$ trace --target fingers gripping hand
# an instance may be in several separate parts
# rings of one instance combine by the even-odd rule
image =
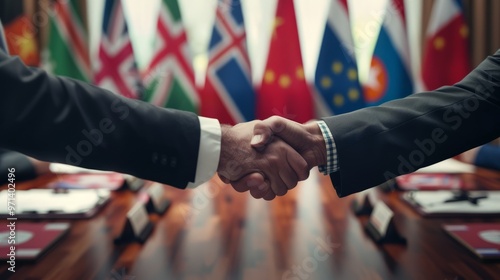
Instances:
[[[270,181],[272,189],[275,195],[280,196],[285,195],[289,189],[295,187],[298,181],[305,180],[308,176],[308,166],[306,161],[292,148],[281,140],[276,140],[267,145],[263,151],[259,152],[258,163],[264,168],[261,170],[270,170],[266,174],[266,178]]]
[[[219,175],[224,182],[230,182],[236,190],[241,192],[248,191],[256,198],[272,199],[277,195],[284,195],[287,191],[295,186],[299,180],[303,180],[307,178],[308,174],[308,166],[306,162],[299,153],[282,141],[274,141],[259,151],[255,150],[249,145],[253,130],[256,122],[252,122],[238,125],[232,128],[227,127],[223,129],[223,136],[221,150],[221,156],[218,169]]]
[[[274,116],[256,123],[254,127],[254,135],[252,138],[251,145],[256,149],[261,150],[276,138],[280,138],[296,150],[306,160],[309,165],[309,169],[315,166],[325,164],[326,162],[326,146],[321,131],[315,122],[311,122],[306,124],[301,124],[278,116]]]
[[[305,180],[309,175],[307,162],[293,149],[281,140],[272,143],[265,147],[265,149],[259,152],[255,159],[255,163],[260,166],[266,175],[259,173],[252,173],[238,180],[230,181],[235,190],[242,192],[249,191],[254,198],[263,198],[267,200],[272,200],[276,196],[280,196],[285,195],[288,191],[296,186],[298,181]]]

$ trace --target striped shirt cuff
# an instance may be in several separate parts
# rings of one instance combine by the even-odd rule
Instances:
[[[338,171],[339,167],[336,147],[335,142],[330,130],[324,121],[316,121],[321,131],[324,138],[326,147],[327,155],[327,164],[319,167],[319,171],[326,175]]]

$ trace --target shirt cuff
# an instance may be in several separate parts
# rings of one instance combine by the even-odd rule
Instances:
[[[336,172],[340,169],[338,161],[337,152],[335,142],[330,130],[324,121],[316,121],[321,131],[324,138],[326,147],[327,155],[327,164],[322,166],[318,167],[319,171],[326,175]]]
[[[187,188],[194,188],[211,179],[214,175],[217,169],[220,157],[221,141],[221,128],[218,120],[204,117],[198,117],[200,122],[200,133],[199,150],[196,170],[195,181],[188,183]]]

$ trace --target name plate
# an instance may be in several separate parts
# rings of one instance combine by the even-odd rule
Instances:
[[[153,229],[153,224],[150,220],[146,209],[145,208],[143,203],[139,202],[133,206],[132,210],[129,210],[126,216],[126,220],[125,225],[119,237],[115,239],[115,243],[124,243],[131,242],[135,241],[143,243],[146,241]]]
[[[394,224],[394,213],[383,201],[379,201],[374,205],[373,211],[365,228],[369,235],[378,243],[404,243],[407,241],[399,235]]]
[[[154,183],[154,184],[150,186],[147,192],[149,196],[149,199],[146,207],[148,211],[153,212],[160,214],[163,214],[170,205],[170,201],[169,200],[164,198],[164,186],[160,184],[156,183]]]
[[[130,175],[124,175],[125,177],[125,185],[124,183],[125,188],[126,188],[132,191],[136,192],[142,188],[144,186],[145,182],[144,180]]]
[[[355,194],[355,197],[351,203],[351,208],[356,215],[368,215],[372,213],[373,207],[373,198],[370,194],[371,190],[365,190],[365,191]]]

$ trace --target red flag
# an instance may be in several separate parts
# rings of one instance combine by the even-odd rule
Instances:
[[[313,101],[309,86],[305,80],[300,48],[299,39],[294,10],[293,0],[279,0],[272,33],[270,49],[261,87],[257,96],[257,117],[263,119],[273,115],[279,115],[302,123],[308,121],[314,117],[314,108]]]
[[[428,27],[424,52],[422,68],[422,77],[424,86],[428,90],[432,90],[445,85],[451,85],[459,81],[469,73],[471,69],[470,65],[468,40],[469,36],[468,28],[464,17],[462,1],[457,0],[444,0],[435,2]]]
[[[25,14],[22,1],[12,4],[11,10],[8,9],[4,12],[10,11],[11,13],[9,19],[3,22],[4,24],[4,30],[10,54],[19,56],[27,65],[34,66],[38,66],[40,62],[40,57],[38,44],[36,36],[36,31],[29,15]]]

